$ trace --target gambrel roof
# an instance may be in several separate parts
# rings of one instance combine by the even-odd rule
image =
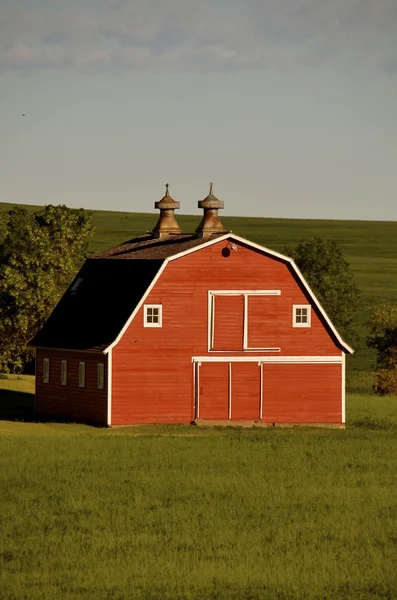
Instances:
[[[155,238],[151,234],[132,239],[110,249],[96,254],[87,260],[43,327],[30,343],[31,346],[61,349],[99,351],[107,353],[120,339],[164,269],[169,262],[223,240],[235,241],[286,264],[292,274],[313,304],[329,333],[344,353],[353,353],[352,349],[342,339],[292,259],[230,233],[199,238],[194,234],[185,234],[171,235]]]

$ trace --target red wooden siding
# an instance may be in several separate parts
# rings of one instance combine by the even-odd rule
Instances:
[[[260,417],[260,366],[255,362],[237,363],[233,362],[231,372],[231,420],[258,420]]]
[[[163,323],[161,328],[143,328],[143,306],[113,350],[112,425],[134,423],[157,422],[190,422],[194,417],[192,356],[215,355],[208,351],[208,290],[281,290],[281,296],[270,299],[278,304],[279,312],[269,328],[269,340],[281,349],[277,356],[340,356],[341,352],[325,329],[317,314],[312,310],[311,328],[292,328],[292,304],[307,304],[308,300],[286,265],[238,243],[237,250],[224,257],[221,253],[227,242],[220,242],[199,250],[169,263],[145,300],[145,304],[163,304]],[[255,306],[249,324],[253,341],[255,328],[262,328],[262,316]],[[303,380],[311,387],[310,372],[302,371]],[[297,390],[305,394],[305,383],[297,383]],[[247,352],[242,350],[233,352],[234,356],[247,356]],[[272,353],[256,351],[255,355],[268,356]],[[215,352],[216,356],[223,356],[223,352]],[[224,357],[232,355],[225,351]],[[288,406],[285,412],[289,419]]]
[[[280,346],[280,337],[282,326],[279,321],[280,316],[284,307],[280,296],[274,296],[269,295],[265,296],[248,296],[247,303],[248,301],[247,320],[248,324],[247,333],[247,348],[274,348]],[[292,322],[292,308],[291,310],[291,324]]]
[[[263,421],[273,423],[342,423],[341,402],[341,364],[263,364]]]
[[[202,363],[199,369],[199,379],[198,383],[199,391],[199,417],[202,419],[221,419],[223,420],[228,419],[229,395],[229,363]]]
[[[37,349],[36,356],[36,412],[39,417],[67,419],[102,425],[107,425],[107,356],[96,353],[75,352]],[[104,363],[105,376],[103,389],[97,389],[97,363]],[[43,358],[48,358],[50,362],[50,372],[49,383],[43,383]],[[79,361],[85,362],[85,388],[79,387]],[[61,386],[61,360],[67,360],[67,385]]]
[[[214,341],[213,350],[236,351],[241,351],[243,347],[243,327],[244,305],[244,295],[235,296],[215,295],[213,299],[214,307]]]

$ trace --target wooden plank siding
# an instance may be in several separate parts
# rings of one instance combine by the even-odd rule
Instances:
[[[100,425],[107,425],[107,356],[99,353],[77,352],[38,348],[36,352],[36,413],[39,417],[63,419]],[[104,363],[104,389],[97,389],[97,363]],[[43,383],[43,358],[49,358],[50,364],[49,383]],[[67,360],[67,385],[61,385],[61,360]],[[85,387],[79,387],[79,362],[85,362]]]
[[[215,352],[208,351],[208,290],[281,290],[281,295],[275,298],[265,298],[277,306],[277,315],[266,321],[267,325],[263,326],[260,306],[249,299],[251,341],[257,341],[255,330],[259,332],[259,339],[269,339],[281,351],[273,354],[279,356],[341,356],[341,351],[324,327],[319,315],[312,309],[311,328],[292,328],[292,304],[309,304],[309,300],[285,264],[258,251],[249,248],[242,243],[226,258],[221,252],[228,242],[222,241],[172,261],[168,264],[146,299],[145,304],[163,305],[162,328],[144,328],[142,306],[112,352],[112,425],[164,422],[189,422],[194,419],[193,377],[192,356],[248,356],[248,352],[234,349]],[[340,364],[334,369],[332,364],[331,370],[338,373],[339,385],[326,386],[327,397],[333,406],[332,411],[327,404],[322,418],[322,405],[307,404],[307,421],[323,422],[336,417],[336,406],[341,404]],[[305,383],[314,395],[311,369],[298,370],[306,365],[294,365],[291,372],[299,378],[295,396],[305,398]],[[281,402],[281,392],[277,395],[279,407],[277,418],[283,422],[294,417],[291,404]],[[237,398],[243,398],[244,372],[235,367],[238,384]],[[269,352],[256,351],[255,355],[272,356]],[[331,365],[324,365],[323,370],[314,373],[327,372]],[[302,417],[295,402],[297,420]],[[275,415],[275,405],[267,415]],[[309,419],[308,410],[313,407],[313,415]],[[280,385],[276,376],[272,385]],[[321,389],[321,378],[315,378]],[[237,414],[245,414],[243,406]],[[235,325],[239,332],[240,321]],[[233,319],[229,326],[233,329]],[[239,399],[240,406],[245,402]],[[200,368],[203,373],[204,363]]]
[[[263,421],[271,423],[333,423],[338,424],[342,423],[341,390],[341,364],[296,364],[292,365],[284,364],[263,364]]]

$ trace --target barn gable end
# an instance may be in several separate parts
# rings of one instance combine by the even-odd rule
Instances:
[[[113,344],[107,348],[113,351],[112,425],[128,422],[184,422],[197,418],[197,400],[202,387],[197,381],[197,369],[219,371],[216,378],[221,386],[228,388],[230,375],[241,380],[248,376],[253,366],[246,365],[247,375],[240,365],[248,362],[260,367],[255,385],[259,389],[268,366],[286,364],[292,369],[303,364],[312,364],[309,381],[316,380],[316,387],[301,388],[299,393],[307,396],[307,411],[303,410],[297,422],[310,422],[310,402],[321,404],[321,396],[327,399],[330,393],[333,399],[332,410],[325,411],[321,422],[335,422],[335,406],[339,407],[339,422],[342,422],[342,389],[343,353],[339,339],[328,326],[323,314],[298,276],[284,257],[254,248],[244,240],[228,234],[201,247],[172,257],[163,266],[156,278]],[[225,343],[223,347],[211,347],[213,298],[217,315],[217,300],[229,302],[224,322],[218,323],[224,329]],[[312,305],[311,327],[295,329],[292,324],[293,305]],[[145,310],[147,306],[162,306],[162,328],[148,328],[144,326]],[[248,315],[247,334],[258,336],[267,328],[267,339],[244,348],[244,323]],[[134,401],[136,384],[139,380],[139,402]],[[265,310],[270,318],[267,326],[262,323]],[[318,381],[322,379],[327,380],[326,389],[322,390]],[[257,323],[250,323],[251,314],[259,319]],[[227,381],[221,379],[225,368],[228,374]],[[230,312],[234,299],[237,313]],[[332,382],[326,375],[333,372]],[[243,412],[232,413],[232,419]],[[235,345],[240,335],[240,347]],[[321,374],[327,368],[325,379]],[[258,408],[256,419],[261,418]],[[237,314],[242,318],[237,324]],[[215,331],[218,324],[215,316]],[[190,396],[190,405],[185,399]],[[300,385],[305,386],[303,377]]]

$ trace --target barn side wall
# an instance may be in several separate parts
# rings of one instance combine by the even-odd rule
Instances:
[[[36,413],[39,418],[54,418],[103,425],[107,425],[107,358],[104,354],[72,351],[50,350],[38,348],[36,352]],[[104,389],[97,389],[97,363],[104,363]],[[43,358],[48,358],[50,362],[50,372],[49,383],[43,383]],[[61,360],[67,360],[67,385],[61,385]],[[85,387],[79,387],[79,362],[85,362]]]
[[[309,304],[309,300],[293,276],[287,265],[251,249],[241,243],[225,257],[222,252],[228,245],[227,241],[223,241],[170,262],[146,299],[144,304],[161,304],[163,308],[163,323],[161,328],[144,328],[142,306],[112,352],[112,425],[164,422],[189,422],[194,419],[194,382],[192,356],[243,357],[252,356],[252,352],[242,351],[226,352],[213,352],[208,350],[208,290],[281,290],[277,307],[277,318],[270,322],[267,340],[269,345],[280,347],[280,353],[255,351],[255,356],[341,356],[341,351],[326,330],[319,314],[313,308],[310,328],[292,328],[292,304]],[[317,395],[315,418],[325,422],[328,407],[322,408],[323,398]],[[341,380],[334,401],[341,404]],[[287,409],[276,417],[283,422],[288,414]],[[258,319],[257,326],[261,326],[261,317],[256,310],[253,318]],[[302,377],[307,379],[310,388],[310,375],[305,371]],[[250,330],[255,332],[255,322],[250,322]],[[231,346],[235,336],[231,329]]]

